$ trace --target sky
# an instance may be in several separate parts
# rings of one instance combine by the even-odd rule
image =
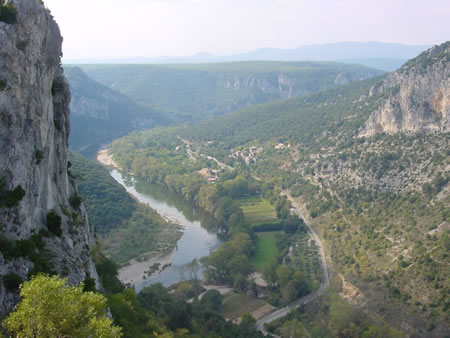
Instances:
[[[247,52],[260,48],[294,48],[306,45],[348,41],[374,41],[410,44],[438,44],[450,39],[450,1],[446,0],[242,0],[92,0],[83,2],[70,0],[44,0],[45,5],[50,9],[61,29],[64,39],[63,50],[65,59],[101,59],[168,56],[186,56],[201,52],[207,52],[221,56]]]

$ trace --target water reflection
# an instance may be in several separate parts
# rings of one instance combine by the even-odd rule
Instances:
[[[153,199],[159,202],[163,202],[169,206],[175,208],[179,211],[181,211],[185,219],[190,222],[200,221],[202,227],[206,229],[210,232],[216,233],[219,228],[216,223],[214,218],[210,215],[204,212],[185,200],[175,193],[165,188],[148,182],[139,178],[128,177],[129,182],[130,185],[134,185],[137,192],[151,195]]]
[[[192,261],[208,255],[219,247],[222,242],[220,238],[216,235],[216,224],[213,218],[209,215],[196,208],[177,195],[161,187],[123,173],[113,169],[110,175],[126,188],[129,193],[135,197],[141,202],[146,204],[157,210],[160,214],[175,220],[185,228],[182,236],[178,242],[177,246],[171,254],[172,266],[164,270],[162,274],[155,278],[150,278],[142,284],[137,286],[135,290],[139,291],[144,287],[154,283],[160,282],[167,286],[188,278],[189,272],[186,265]],[[202,272],[201,270],[197,273],[201,278]]]

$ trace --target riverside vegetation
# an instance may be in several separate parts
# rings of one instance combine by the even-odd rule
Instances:
[[[280,201],[279,192],[285,188],[305,206],[318,232],[325,241],[327,254],[337,270],[359,289],[366,301],[358,301],[370,314],[388,319],[391,324],[397,326],[406,321],[410,331],[422,335],[441,336],[448,333],[449,303],[448,296],[449,284],[449,241],[448,224],[450,215],[448,189],[449,138],[446,127],[435,127],[441,131],[417,130],[410,132],[377,133],[365,137],[369,118],[377,109],[396,96],[405,95],[404,82],[419,77],[438,77],[436,69],[448,70],[448,42],[412,60],[387,79],[398,78],[400,85],[390,85],[385,78],[372,79],[322,92],[252,107],[190,127],[176,127],[133,133],[113,143],[114,158],[120,165],[153,182],[165,185],[224,220],[223,233],[232,234],[251,231],[249,212],[245,217],[245,203],[241,207],[237,201],[245,195],[262,196],[274,205]],[[219,179],[215,185],[209,184],[195,172],[205,167],[216,171]],[[238,245],[233,252],[250,258],[253,253],[240,250]],[[260,147],[264,150],[250,158],[251,147]],[[423,109],[427,103],[414,103],[413,109]],[[443,121],[438,115],[431,115],[437,125]],[[233,170],[220,167],[218,162],[230,166]],[[243,156],[233,156],[237,151]]]
[[[78,187],[86,205],[90,221],[95,227],[97,235],[105,254],[117,263],[122,264],[151,252],[163,252],[172,248],[180,235],[176,225],[165,221],[156,211],[136,201],[113,179],[105,168],[75,153],[70,153],[70,160],[72,165],[71,171],[77,178]]]

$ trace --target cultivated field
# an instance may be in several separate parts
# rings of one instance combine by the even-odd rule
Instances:
[[[234,294],[225,298],[220,314],[226,318],[236,320],[241,317],[245,313],[251,313],[267,304],[263,301],[246,295],[240,294]]]
[[[252,226],[267,223],[274,223],[278,221],[275,208],[266,200],[260,197],[251,197],[239,200],[240,206],[244,212],[245,218],[248,224]]]

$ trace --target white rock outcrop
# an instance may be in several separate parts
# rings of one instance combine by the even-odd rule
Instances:
[[[446,132],[450,131],[450,42],[445,43],[434,47],[423,53],[416,58],[411,60],[397,71],[389,74],[380,86],[372,88],[371,93],[380,92],[386,95],[386,99],[376,111],[372,113],[361,132],[359,136],[372,136],[378,133],[394,134],[400,132],[420,132],[425,131]]]

